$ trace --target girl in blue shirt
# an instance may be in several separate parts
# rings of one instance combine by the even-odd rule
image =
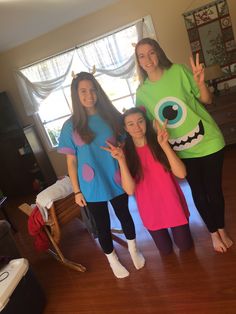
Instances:
[[[73,111],[72,117],[65,122],[60,135],[58,152],[66,154],[68,171],[72,184],[75,195],[75,200],[78,205],[83,207],[87,205],[95,220],[98,233],[99,242],[109,262],[114,274],[118,278],[124,278],[130,274],[126,269],[119,261],[113,247],[112,237],[110,227],[110,220],[108,208],[108,200],[111,203],[120,222],[128,243],[128,248],[135,266],[138,269],[142,268],[145,262],[144,258],[137,248],[135,240],[135,229],[133,221],[128,208],[128,197],[121,187],[119,167],[117,161],[112,158],[109,153],[100,148],[106,145],[107,141],[117,146],[121,132],[121,114],[116,110],[103,90],[92,74],[85,72],[81,72],[73,77],[71,87],[71,91]]]

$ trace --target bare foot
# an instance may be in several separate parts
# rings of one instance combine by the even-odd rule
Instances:
[[[226,246],[221,239],[221,238],[218,232],[213,232],[215,233],[211,233],[211,236],[213,244],[214,250],[220,253],[223,253],[227,251],[227,247]]]
[[[233,244],[233,242],[229,237],[225,230],[226,229],[218,229],[218,232],[223,242],[227,248],[230,248]]]

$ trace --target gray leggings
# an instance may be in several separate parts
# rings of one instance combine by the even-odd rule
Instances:
[[[170,228],[172,233],[174,242],[178,248],[182,251],[188,250],[188,249],[192,247],[193,243],[191,233],[189,228],[189,224],[179,226]],[[171,237],[169,233],[168,229],[162,229],[158,230],[154,230],[156,231],[148,230],[154,241],[161,254],[166,255],[170,254],[171,253],[173,249],[173,245]]]

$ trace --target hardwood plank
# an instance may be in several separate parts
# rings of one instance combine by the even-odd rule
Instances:
[[[218,254],[213,251],[210,237],[193,204],[189,188],[187,184],[182,185],[191,213],[190,223],[195,245],[193,249],[187,252],[180,254],[176,248],[174,253],[165,257],[160,256],[148,233],[142,225],[134,202],[131,200],[131,211],[136,227],[138,244],[146,259],[146,264],[144,268],[138,271],[133,267],[127,248],[115,242],[115,248],[123,264],[130,271],[130,276],[124,279],[116,279],[111,272],[106,259],[99,246],[98,242],[89,235],[83,225],[76,219],[67,224],[62,231],[62,248],[65,256],[86,266],[88,270],[84,273],[79,273],[64,267],[45,253],[34,252],[33,241],[27,233],[26,216],[17,209],[17,205],[29,200],[16,200],[9,201],[9,212],[13,217],[19,231],[15,237],[23,255],[28,258],[47,295],[47,305],[44,314],[60,313],[103,314],[134,313],[138,314],[157,313],[193,314],[197,313],[210,314],[235,314],[236,302],[236,281],[235,260],[236,252],[235,245],[224,254]],[[223,188],[225,193],[226,209],[226,224],[229,232],[235,243],[236,235],[236,186],[235,182],[236,174],[236,146],[227,147],[225,158],[223,181]]]

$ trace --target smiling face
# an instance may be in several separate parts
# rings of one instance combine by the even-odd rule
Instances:
[[[137,49],[137,56],[138,62],[140,66],[143,70],[147,72],[148,75],[157,70],[159,62],[157,54],[155,50],[151,45],[147,44],[141,44],[143,45],[139,45]]]
[[[145,119],[141,113],[134,113],[125,117],[124,124],[126,132],[134,139],[132,140],[138,140],[143,139],[145,138],[146,130],[146,123]]]
[[[82,105],[85,109],[88,114],[92,114],[96,112],[96,106],[97,98],[97,94],[93,84],[92,81],[88,80],[81,80],[78,85],[78,94],[80,101]]]

